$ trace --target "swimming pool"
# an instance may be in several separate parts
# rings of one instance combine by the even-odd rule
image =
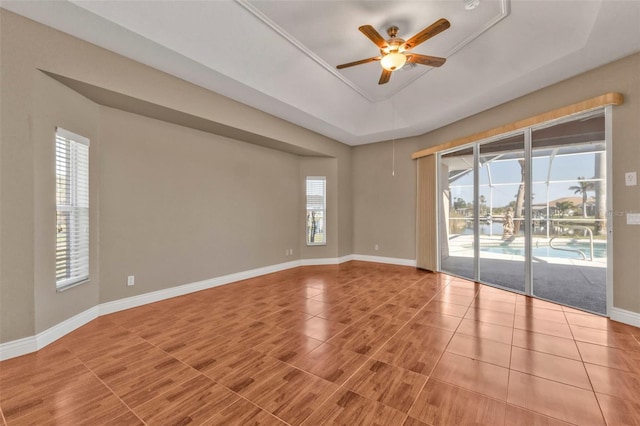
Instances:
[[[579,253],[554,249],[548,246],[542,246],[540,247],[533,247],[532,252],[533,257],[561,258],[568,259],[583,259]],[[504,254],[524,256],[525,252],[524,247],[516,247],[505,245],[497,246],[481,246],[479,251],[500,254]],[[589,243],[570,243],[566,244],[558,243],[554,243],[559,247],[564,249],[581,250],[589,260],[590,250]],[[594,243],[594,249],[593,258],[607,258],[607,253],[606,244],[600,243]]]

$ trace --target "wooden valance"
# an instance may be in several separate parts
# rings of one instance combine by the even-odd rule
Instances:
[[[423,157],[448,149],[468,144],[480,140],[522,129],[567,116],[584,112],[609,105],[621,105],[625,99],[621,93],[611,92],[590,99],[544,113],[474,134],[418,151],[412,154],[412,159],[417,159]]]

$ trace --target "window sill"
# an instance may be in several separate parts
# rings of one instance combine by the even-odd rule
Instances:
[[[81,281],[65,285],[61,287],[57,287],[56,290],[57,293],[61,293],[78,286],[89,283],[92,280],[88,279],[86,279]]]

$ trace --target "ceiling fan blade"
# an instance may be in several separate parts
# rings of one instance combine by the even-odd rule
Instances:
[[[381,49],[385,49],[388,45],[386,41],[377,31],[373,26],[369,25],[359,26],[359,30],[377,46]]]
[[[339,65],[338,64],[337,69],[341,69],[367,63],[381,60],[381,56],[376,56],[378,57],[373,57],[356,61],[344,64]]]
[[[441,18],[428,27],[413,36],[405,42],[404,47],[405,50],[409,50],[414,48],[418,45],[429,39],[442,32],[450,27],[450,22],[443,18]]]
[[[446,58],[436,57],[411,53],[407,55],[407,62],[415,63],[429,66],[434,67],[439,67],[445,63]]]
[[[392,72],[385,69],[383,69],[382,72],[380,79],[378,84],[381,85],[387,83],[390,79]]]

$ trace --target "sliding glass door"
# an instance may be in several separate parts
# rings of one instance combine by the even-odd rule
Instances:
[[[452,274],[597,313],[606,314],[607,274],[607,240],[609,232],[606,219],[607,204],[606,127],[605,110],[600,110],[476,143],[439,154],[439,218],[440,270]]]
[[[475,241],[475,231],[477,223],[474,219],[474,208],[473,204],[475,183],[474,168],[474,147],[451,151],[440,156],[439,176],[441,201],[440,206],[440,217],[444,219],[439,221],[441,268],[454,274],[465,278],[474,279],[476,266],[474,253]]]
[[[524,170],[524,136],[520,134],[479,145],[479,156],[478,167],[479,171],[478,218],[480,234],[479,239],[479,268],[478,275],[479,281],[490,283],[522,292],[525,292],[525,243],[524,210],[525,193]]]
[[[594,312],[606,313],[607,232],[606,215],[606,162],[605,119],[603,111],[578,119],[535,130],[532,134],[532,185],[534,197],[532,207],[532,293],[542,298]]]

